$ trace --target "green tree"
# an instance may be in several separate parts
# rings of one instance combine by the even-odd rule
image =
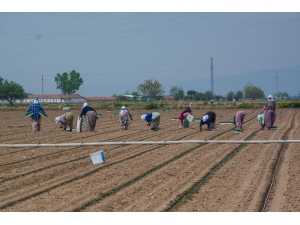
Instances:
[[[0,87],[0,99],[5,100],[12,106],[13,106],[15,101],[18,100],[22,100],[27,97],[27,95],[24,90],[23,86],[20,85],[14,82],[10,82],[9,84],[8,82],[3,84]]]
[[[266,97],[265,96],[265,95],[261,88],[259,87],[257,87],[250,83],[248,83],[244,88],[245,97],[248,98],[257,99]]]
[[[197,92],[193,90],[188,90],[187,93],[187,95],[193,95],[194,96]]]
[[[224,99],[223,98],[223,96],[219,95],[215,95],[215,99],[218,100]]]
[[[180,86],[181,87],[176,86],[172,86],[169,92],[169,93],[171,96],[175,96],[175,95],[179,90],[183,90],[184,89]]]
[[[278,92],[277,94],[277,98],[282,99],[290,97],[288,96],[290,95],[286,92]],[[276,94],[273,95],[276,96]]]
[[[235,92],[231,91],[227,93],[227,97],[225,98],[229,101],[232,101],[234,97],[234,93]]]
[[[211,91],[206,91],[204,94],[204,96],[205,100],[209,100],[213,99],[213,95]]]
[[[284,98],[288,98],[289,96],[290,95],[286,92],[283,92],[282,98],[283,97]]]
[[[4,78],[0,77],[0,86],[4,85],[2,84],[7,84],[9,82],[5,79],[4,81]]]
[[[78,73],[74,70],[69,73],[65,72],[61,75],[59,74],[55,77],[55,81],[57,85],[56,89],[60,89],[63,95],[64,94],[74,94],[79,88],[83,83],[83,79],[80,77],[80,73]]]
[[[126,96],[122,95],[117,95],[119,96],[115,96],[117,101],[129,101],[129,100]]]
[[[192,101],[196,100],[195,95],[196,97],[197,92],[193,90],[188,90],[187,93],[186,99],[188,100],[192,100]]]
[[[164,95],[162,94],[165,92],[164,89],[160,83],[156,80],[153,81],[152,77],[151,80],[145,80],[144,83],[139,84],[137,88],[138,92],[145,96],[148,96],[148,98],[156,98]]]
[[[175,94],[174,99],[177,100],[183,100],[184,98],[184,91],[182,90],[180,90]]]
[[[133,95],[133,99],[135,100],[139,97],[139,93],[137,92],[132,92],[131,95]]]
[[[243,98],[243,92],[241,91],[237,91],[234,95],[234,99],[237,101],[242,98]]]
[[[282,92],[278,92],[277,95],[278,100],[279,99],[282,98],[282,94],[284,94]],[[276,92],[275,94],[272,95],[275,96],[276,96]]]

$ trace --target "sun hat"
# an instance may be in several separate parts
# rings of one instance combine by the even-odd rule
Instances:
[[[202,119],[204,123],[205,122],[208,120],[209,116],[208,115],[204,115]]]
[[[35,98],[33,102],[34,104],[38,104],[39,103],[39,99],[37,98]]]
[[[145,121],[146,114],[145,114],[141,116],[141,120],[144,121]]]
[[[83,107],[88,106],[88,103],[84,102],[86,103],[84,103],[82,108],[85,108]]]
[[[268,98],[270,101],[273,101],[273,99],[272,95],[269,95]]]
[[[58,123],[60,122],[60,116],[55,118],[55,122]]]

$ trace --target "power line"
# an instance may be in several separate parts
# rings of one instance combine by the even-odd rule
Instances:
[[[31,54],[29,55],[38,54],[59,51],[71,49],[88,46],[91,45],[113,41],[120,39],[126,38],[142,34],[154,31],[155,30],[150,30],[146,31],[143,31],[139,33],[120,37],[117,37],[113,39],[110,39],[94,43],[84,44],[80,46],[76,46],[63,48],[61,49],[53,50],[53,48],[57,48],[61,47],[68,46],[81,43],[85,43],[89,41],[95,41],[100,39],[110,37],[115,35],[110,35],[102,37],[86,40],[69,44],[51,47],[40,49],[40,51],[38,52],[27,53],[30,51],[25,51],[17,53],[3,54],[2,53],[3,57],[13,57],[26,55]],[[193,13],[182,17],[169,20],[154,24],[135,29],[130,31],[131,32],[135,32],[145,28],[155,26],[160,24],[169,22],[175,20],[181,19],[181,18],[196,14],[199,14],[197,13]],[[203,17],[203,16],[196,18],[186,21],[182,21],[175,24],[169,25],[164,27],[166,27],[173,26],[181,23],[188,22],[192,20],[199,19]],[[52,49],[48,52],[47,49]],[[210,15],[214,14],[213,12],[212,14],[208,14]],[[20,54],[23,53],[25,54]]]

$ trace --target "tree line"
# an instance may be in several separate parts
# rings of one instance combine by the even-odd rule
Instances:
[[[248,84],[243,88],[243,91],[240,90],[235,93],[233,91],[229,91],[225,97],[220,95],[215,95],[210,91],[200,92],[193,90],[189,90],[185,93],[181,86],[172,86],[169,92],[169,95],[174,96],[174,100],[208,101],[212,99],[216,100],[225,99],[232,102],[235,98],[236,102],[242,98],[258,99],[262,99],[266,97],[262,89],[250,83],[246,83]],[[72,94],[76,93],[84,82],[79,73],[74,70],[69,73],[65,72],[61,74],[58,73],[54,80],[56,84],[56,89],[60,89],[62,94]],[[16,100],[22,100],[28,96],[23,87],[19,84],[13,81],[9,81],[1,77],[0,78],[0,99],[7,101],[12,106]],[[145,96],[149,99],[154,100],[162,99],[161,98],[166,92],[160,82],[151,78],[146,80],[137,86],[137,91],[131,92],[133,96],[136,100],[140,95]],[[284,92],[278,92],[277,97],[282,99],[289,97],[288,93]],[[128,100],[124,95],[120,96],[114,95],[112,96],[116,96],[118,100]],[[127,91],[125,95],[130,93]],[[300,98],[300,93],[298,95]]]

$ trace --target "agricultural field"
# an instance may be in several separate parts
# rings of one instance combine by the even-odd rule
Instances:
[[[190,143],[184,142],[176,144],[140,144],[80,145],[81,143],[100,142],[141,142],[199,140],[300,140],[300,109],[286,109],[278,108],[276,112],[277,118],[275,124],[279,129],[261,131],[257,117],[261,109],[245,109],[246,115],[243,134],[233,133],[233,124],[220,124],[220,121],[232,121],[237,109],[216,109],[217,119],[217,130],[199,132],[199,121],[193,121],[188,128],[179,129],[179,121],[172,120],[181,110],[157,111],[161,112],[160,131],[151,131],[140,118],[148,110],[137,110],[132,112],[133,120],[128,130],[121,130],[118,121],[117,111],[96,110],[101,115],[97,121],[95,132],[77,132],[75,128],[72,132],[63,131],[55,121],[55,117],[64,114],[62,110],[45,111],[49,116],[43,119],[40,133],[32,133],[30,118],[24,116],[24,111],[1,111],[1,144],[37,144],[33,147],[0,147],[0,212],[167,212],[300,212],[300,197],[298,189],[300,182],[300,156],[299,151],[300,143],[259,143],[255,144],[229,143]],[[93,165],[90,155],[99,151],[104,151],[106,162]],[[75,146],[42,147],[38,144],[55,144],[57,143],[79,143]],[[198,109],[193,111],[194,116],[199,118],[209,110]],[[75,119],[81,112],[77,110],[73,112]]]

